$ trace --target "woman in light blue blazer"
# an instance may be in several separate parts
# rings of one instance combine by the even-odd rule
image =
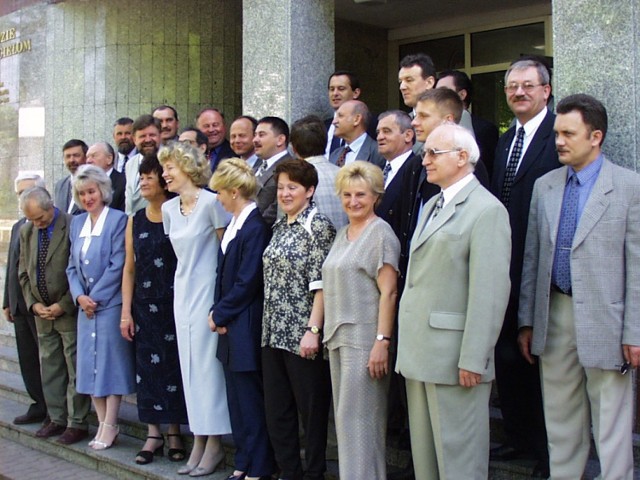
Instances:
[[[108,207],[112,197],[111,181],[103,170],[91,165],[85,165],[79,169],[73,182],[74,200],[86,212],[73,218],[70,232],[71,244],[69,264],[67,270],[71,294],[78,307],[77,378],[77,390],[81,393],[90,394],[100,423],[96,436],[89,444],[93,449],[100,450],[111,447],[115,441],[119,430],[117,422],[119,408],[122,395],[133,393],[135,389],[135,367],[133,346],[121,336],[119,327],[122,300],[121,282],[125,256],[124,238],[127,216],[121,212]]]

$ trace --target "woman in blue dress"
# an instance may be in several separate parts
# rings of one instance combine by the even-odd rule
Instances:
[[[70,233],[71,242],[69,264],[67,269],[70,291],[75,302],[79,306],[77,352],[77,383],[76,388],[79,393],[90,394],[100,423],[97,435],[89,444],[93,449],[100,450],[112,447],[119,430],[117,422],[121,396],[133,393],[135,386],[134,356],[133,345],[122,338],[119,327],[122,300],[121,284],[125,253],[124,238],[127,216],[122,212],[108,207],[112,197],[111,180],[101,168],[91,165],[84,165],[79,168],[73,183],[74,200],[86,212],[73,218]]]

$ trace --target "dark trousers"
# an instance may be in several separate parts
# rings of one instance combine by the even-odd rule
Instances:
[[[240,372],[230,371],[227,365],[224,365],[227,395],[233,439],[236,446],[235,461],[235,469],[247,473],[247,476],[256,477],[268,476],[275,472],[273,454],[268,435],[266,421],[262,377],[262,373],[258,371],[248,371]]]
[[[328,418],[331,400],[331,391],[329,365],[319,354],[313,361],[281,349],[265,347],[262,350],[262,359],[267,425],[276,460],[281,471],[280,478],[287,480],[323,480],[326,469],[326,453]],[[300,416],[304,433],[306,471],[303,475],[300,452],[298,414]]]
[[[509,305],[501,333],[495,348],[495,360],[496,382],[503,419],[503,426],[510,445],[519,450],[531,453],[540,462],[548,465],[548,457],[547,438],[543,411],[539,367],[537,363],[533,365],[529,364],[520,353],[517,341],[518,332],[517,325],[517,311]]]
[[[42,385],[38,343],[38,337],[34,317],[31,315],[17,315],[13,317],[14,319],[14,326],[16,338],[16,344],[21,374],[27,391],[34,403],[29,408],[29,413],[35,415],[45,415],[47,411]]]

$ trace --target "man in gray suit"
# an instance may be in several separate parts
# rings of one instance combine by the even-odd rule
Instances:
[[[371,115],[366,104],[358,100],[350,100],[342,104],[336,112],[333,122],[335,129],[334,135],[346,141],[344,146],[335,150],[330,154],[329,161],[341,167],[354,161],[359,160],[367,161],[373,163],[381,168],[386,164],[386,160],[378,153],[377,145],[376,141],[367,134],[367,128],[371,120]]]
[[[412,452],[416,480],[463,479],[487,480],[488,472],[489,442],[489,416],[488,403],[494,372],[494,350],[509,297],[510,226],[506,208],[473,176],[474,166],[479,158],[479,149],[471,134],[464,127],[446,123],[436,128],[426,140],[424,163],[428,182],[440,186],[441,192],[426,203],[422,209],[411,243],[407,277],[399,308],[399,339],[396,369],[406,380]]]
[[[77,139],[72,139],[63,144],[63,161],[70,174],[59,180],[54,186],[54,205],[62,211],[74,215],[81,213],[83,211],[74,203],[72,192],[72,181],[78,167],[85,164],[88,147],[84,141]]]
[[[255,132],[253,143],[261,165],[256,174],[258,189],[256,196],[256,204],[266,223],[271,227],[277,218],[277,184],[274,175],[276,166],[284,160],[291,159],[287,150],[289,139],[289,128],[286,122],[279,117],[267,116],[259,120]]]
[[[559,159],[566,166],[547,173],[536,181],[531,202],[522,276],[519,311],[519,344],[522,353],[531,364],[539,355],[545,420],[549,442],[550,470],[552,479],[574,479],[582,477],[590,447],[590,417],[595,443],[600,457],[601,477],[632,480],[633,476],[632,432],[633,408],[631,375],[625,373],[640,364],[640,176],[606,160],[601,151],[607,128],[607,115],[604,106],[592,96],[577,94],[565,98],[558,105],[554,128]]]

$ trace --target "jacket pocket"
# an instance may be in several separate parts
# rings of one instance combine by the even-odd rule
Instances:
[[[444,312],[431,312],[429,319],[429,323],[432,328],[450,330],[463,331],[466,323],[466,318],[465,314]]]

